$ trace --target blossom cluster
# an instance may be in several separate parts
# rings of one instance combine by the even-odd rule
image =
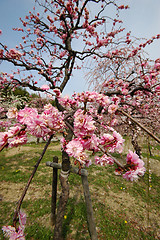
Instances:
[[[61,105],[68,109],[78,107],[80,107],[81,102],[82,103],[86,104],[89,103],[95,103],[101,106],[103,106],[104,112],[107,108],[109,113],[115,113],[118,108],[119,98],[114,97],[112,100],[112,103],[109,97],[104,95],[104,94],[93,91],[92,92],[88,91],[80,93],[74,94],[73,94],[72,98],[67,97],[69,96],[62,97],[59,89],[55,88],[54,91]],[[90,105],[90,109],[92,106],[93,105]]]
[[[19,60],[20,59],[22,55],[18,50],[14,49],[10,49],[9,52],[6,52],[6,57],[10,58],[11,59],[15,59]]]
[[[65,62],[68,57],[73,54],[70,50],[66,41],[75,39],[79,45],[79,42],[83,42],[81,50],[85,58],[92,51],[93,55],[96,52],[95,59],[97,58],[97,50],[104,47],[112,46],[115,37],[119,35],[125,29],[117,26],[121,21],[117,15],[117,19],[110,20],[113,24],[113,28],[106,35],[103,31],[99,35],[99,29],[104,25],[106,18],[102,13],[107,6],[103,1],[94,2],[94,4],[101,4],[102,11],[94,17],[91,16],[89,9],[89,1],[84,2],[80,0],[77,6],[77,1],[73,1],[69,0],[65,1],[57,1],[45,0],[46,4],[50,5],[51,12],[43,5],[40,7],[44,7],[43,18],[42,22],[39,11],[35,15],[35,6],[33,9],[34,11],[29,13],[24,20],[20,18],[23,27],[13,28],[13,30],[23,33],[22,38],[22,42],[14,48],[9,49],[7,45],[2,45],[0,51],[0,58],[10,62],[11,58],[16,65],[17,66],[24,66],[24,69],[29,70],[36,70],[42,77],[47,76],[52,89],[56,86],[59,86],[59,83],[65,75]],[[26,82],[32,87],[36,84],[30,76],[26,73],[27,77],[21,79],[23,83]],[[119,7],[115,3],[110,3],[114,5],[115,9],[119,12],[120,9],[127,9],[127,6],[123,5]],[[18,81],[15,80],[18,73],[14,72],[13,74],[15,78],[11,81],[13,85],[17,85]],[[45,54],[48,53],[49,58],[49,62],[45,65]],[[71,66],[68,66],[68,74],[69,74]],[[55,43],[53,39],[59,39]],[[59,69],[59,63],[63,65]],[[79,65],[73,68],[80,68]],[[29,40],[31,36],[32,41]],[[83,51],[84,47],[86,51]],[[53,65],[53,60],[54,62],[54,68]],[[1,29],[0,34],[2,34]],[[42,51],[38,50],[42,49]]]
[[[46,138],[46,137],[56,133],[62,131],[65,125],[63,119],[63,115],[54,107],[50,104],[48,104],[44,106],[44,111],[40,114],[38,114],[38,112],[36,108],[32,108],[26,107],[18,112],[19,111],[15,108],[9,109],[7,115],[9,119],[15,119],[17,122],[14,126],[9,128],[10,129],[6,132],[1,132],[0,135],[0,147],[6,146],[12,147],[16,147],[18,146],[26,143],[28,139],[27,138],[27,133],[39,138],[39,137]],[[26,126],[22,128],[21,125]]]
[[[122,168],[120,172],[118,168],[115,172],[117,175],[121,174],[119,175],[123,174],[123,178],[131,181],[137,180],[139,176],[143,176],[146,170],[144,166],[144,162],[140,159],[138,155],[130,150],[129,151],[129,152],[127,156],[126,163],[127,161],[126,168],[127,170],[124,174],[124,171],[122,171]]]
[[[122,153],[123,149],[124,140],[120,134],[113,128],[108,126],[113,122],[113,118],[118,108],[119,98],[113,96],[111,99],[103,94],[94,92],[87,92],[79,94],[74,94],[72,98],[66,97],[62,97],[59,90],[55,88],[54,92],[58,100],[63,106],[65,110],[61,112],[50,104],[50,103],[44,106],[40,115],[36,108],[32,108],[26,107],[18,111],[16,108],[9,109],[7,116],[10,119],[14,119],[18,122],[14,126],[10,127],[8,131],[0,133],[0,147],[16,147],[27,142],[27,133],[37,137],[41,137],[45,139],[51,135],[60,132],[66,132],[66,128],[70,126],[65,124],[65,117],[70,114],[73,121],[73,125],[72,129],[74,136],[68,143],[63,137],[61,141],[63,149],[69,156],[74,158],[76,163],[78,163],[80,168],[92,164],[90,155],[95,155],[94,162],[102,166],[108,165],[113,165],[115,161],[110,154],[115,152]],[[129,180],[135,180],[139,176],[144,174],[145,170],[143,161],[134,153],[130,151],[127,157],[127,163],[123,177]],[[104,112],[105,112],[112,116],[110,124],[106,124],[106,121]],[[96,110],[98,105],[103,107],[103,112],[98,113]],[[129,169],[128,166],[132,166]]]
[[[95,153],[100,151],[103,149],[103,153],[111,152],[111,153],[116,151],[120,153],[122,152],[123,148],[123,143],[124,141],[121,135],[112,128],[107,128],[113,132],[111,134],[107,133],[104,133],[98,136],[97,137],[96,131],[97,133],[96,123],[91,115],[84,114],[84,110],[78,109],[74,115],[74,132],[75,138],[72,140],[67,144],[63,146],[68,154],[69,156],[73,157],[79,161],[82,165],[87,163],[87,165],[92,163],[88,160],[89,157],[84,150],[91,151],[95,154]],[[114,160],[110,157],[109,157],[105,154],[104,153],[102,157],[95,156],[95,162],[96,164],[100,164],[102,166],[108,164],[113,164]]]
[[[127,171],[124,175],[123,173],[123,178],[128,179],[126,180],[130,180],[132,181],[137,179],[139,175],[140,176],[143,176],[145,172],[144,162],[142,161],[136,153],[133,153],[130,149],[129,152],[127,156],[127,165],[129,165],[129,171]]]
[[[104,133],[99,136],[98,137],[96,133],[97,131],[96,123],[92,116],[89,112],[85,112],[85,110],[79,109],[75,112],[74,117],[74,134],[75,138],[68,143],[66,143],[63,139],[63,147],[68,154],[69,156],[73,157],[77,160],[78,160],[81,165],[85,165],[90,166],[91,162],[88,155],[87,155],[85,150],[91,151],[95,153],[99,151],[102,146],[104,150],[105,151],[113,152],[115,151],[122,152],[123,144],[124,141],[120,134],[115,131],[115,130],[111,128],[107,128],[112,131],[112,134],[106,133]],[[99,105],[101,103],[102,105],[102,101],[103,97],[104,99],[103,105],[108,106],[110,102],[108,98],[102,94],[95,94],[95,92],[91,93],[87,92],[88,93],[83,93],[80,95],[76,96],[76,100],[80,102],[95,102],[99,101]],[[105,157],[101,158],[96,157],[95,159],[95,163],[102,165],[104,165],[109,162],[109,163],[114,162],[113,159],[109,159],[108,157],[104,158]]]
[[[18,239],[21,240],[25,240],[24,229],[25,229],[26,221],[26,214],[24,212],[20,211],[19,216],[19,226],[16,230],[16,228],[12,226],[3,226],[2,229],[5,237],[9,238],[10,240],[14,240]]]
[[[109,153],[117,152],[122,154],[123,148],[124,140],[120,134],[111,127],[103,125],[103,119],[104,118],[100,117],[101,121],[101,126],[103,126],[103,130],[100,134],[99,130],[100,130],[97,126],[96,118],[98,114],[94,115],[96,111],[92,111],[91,104],[89,110],[81,108],[77,109],[74,114],[74,138],[70,142],[66,142],[65,139],[61,139],[63,149],[67,152],[69,156],[74,158],[78,161],[79,165],[84,166],[89,166],[91,163],[90,157],[88,155],[90,150],[94,156],[97,152],[98,156],[95,156],[95,164],[100,164],[98,165],[104,166],[108,164],[113,166],[114,160]],[[97,103],[107,109],[109,114],[114,114],[118,108],[119,98],[115,97],[110,100],[106,95],[93,92],[87,92],[75,95],[73,100],[77,102],[72,105],[71,99],[69,102],[69,98],[62,98],[59,91],[56,90],[55,92],[63,105],[66,106],[68,105],[71,108],[77,104],[77,106],[81,103],[87,104],[88,103]],[[139,158],[137,154],[129,150],[129,154],[127,156],[127,162],[126,166],[131,165],[132,168],[125,167],[123,177],[124,178],[131,181],[136,180],[140,176],[144,175],[145,170],[144,166],[144,162]],[[99,152],[102,152],[102,156],[99,156]]]

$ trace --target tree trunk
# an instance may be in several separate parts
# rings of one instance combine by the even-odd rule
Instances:
[[[55,226],[53,239],[56,240],[63,240],[62,233],[62,226],[65,213],[65,211],[69,196],[69,187],[68,180],[69,172],[61,170],[60,177],[60,181],[62,189],[62,191],[59,202],[59,206],[58,208],[56,222]]]
[[[51,224],[54,225],[56,220],[56,210],[57,194],[57,183],[58,169],[54,168],[53,169],[53,173],[52,188],[52,192],[51,207]],[[58,163],[58,158],[59,157],[55,156],[53,158],[53,163]]]
[[[87,176],[81,175],[82,182],[84,194],[86,204],[87,214],[87,218],[89,230],[89,233],[92,240],[96,240],[98,239],[96,229],[96,225],[95,223],[93,210],[92,203],[89,190],[89,185]]]
[[[59,176],[62,190],[61,195],[59,201],[59,205],[57,213],[56,221],[55,226],[53,240],[61,240],[63,239],[62,234],[62,227],[65,213],[66,207],[68,201],[69,195],[69,189],[68,178],[71,166],[70,165],[70,159],[68,155],[65,151],[62,151],[62,169]],[[66,141],[70,141],[72,139],[73,133],[73,132],[68,129],[68,133],[65,137]]]
[[[141,158],[141,148],[138,143],[138,139],[139,129],[138,131],[137,126],[133,125],[132,126],[132,131],[131,135],[132,139],[131,141],[135,151],[137,155]]]
[[[148,140],[148,150],[151,158],[152,155],[153,157],[151,149],[151,145],[149,139]]]

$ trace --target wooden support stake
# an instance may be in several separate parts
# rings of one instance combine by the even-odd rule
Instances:
[[[88,177],[87,179],[88,174],[87,170],[83,169],[81,169],[81,176],[83,188],[86,205],[87,213],[87,218],[89,230],[89,235],[90,233],[91,240],[98,240],[97,235],[95,222],[93,212],[92,204],[90,195],[89,188]],[[49,166],[53,168],[54,169],[61,169],[61,164],[60,164],[53,162],[48,162],[50,161],[46,162],[46,166]],[[77,174],[79,174],[79,169],[74,167],[71,167],[70,172]],[[52,191],[53,193],[53,188]]]
[[[54,168],[61,169],[62,167],[62,165],[54,162],[47,161],[46,163],[46,167],[47,166]],[[79,174],[79,169],[75,167],[71,167],[70,172],[77,174]],[[88,176],[88,174],[87,170],[83,169],[81,169],[81,175]]]
[[[51,206],[51,224],[54,225],[56,220],[56,209],[57,193],[57,173],[58,169],[53,167],[53,172],[52,187],[52,191]],[[58,163],[58,158],[59,157],[55,156],[53,158],[53,163]]]
[[[96,240],[98,239],[97,236],[95,221],[94,219],[93,212],[92,204],[90,195],[89,188],[88,180],[87,176],[81,175],[82,182],[84,194],[86,204],[87,212],[87,219],[89,228],[89,232],[91,239],[92,240]]]

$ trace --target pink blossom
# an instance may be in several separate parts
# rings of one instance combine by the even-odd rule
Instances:
[[[160,91],[160,85],[156,87],[156,91]]]
[[[88,167],[92,164],[92,161],[88,159],[88,156],[87,159],[85,161],[85,166]]]
[[[21,209],[18,215],[19,217],[19,221],[22,228],[24,228],[26,224],[26,219],[27,221],[26,217],[26,213],[23,211]]]
[[[110,100],[108,96],[104,96],[102,102],[103,107],[104,106],[108,106],[110,104]]]
[[[13,107],[14,108],[9,109],[6,115],[8,115],[6,116],[10,119],[16,118],[18,114],[18,112],[17,108]]]
[[[47,18],[52,24],[54,22],[52,18],[48,15]]]
[[[116,104],[111,104],[108,108],[108,112],[111,114],[115,113],[118,108],[118,105]]]
[[[110,134],[106,133],[105,132],[101,138],[100,143],[102,145],[104,145],[104,147],[108,147],[107,148],[113,145],[114,137]]]
[[[20,224],[18,228],[16,230],[15,227],[11,226],[3,226],[2,228],[4,236],[10,239],[11,240],[17,240],[17,239],[21,240],[25,240],[24,232],[26,221],[26,214],[21,211],[20,210],[19,217],[19,224]]]
[[[85,166],[88,167],[91,165],[91,160],[88,159],[88,155],[84,152],[80,153],[77,157],[76,160],[79,161],[80,164]]]
[[[6,132],[0,132],[0,147],[4,145],[8,140],[8,133]]]
[[[127,95],[128,94],[128,90],[125,88],[123,89],[122,90],[122,94]]]
[[[121,153],[123,149],[123,146],[124,140],[120,134],[113,130],[113,135],[106,133],[103,134],[100,141],[100,144],[103,145],[104,148],[110,152],[119,151],[117,152]],[[109,129],[112,130],[112,128]]]
[[[67,142],[63,136],[60,140],[61,145],[62,149],[66,150],[65,149],[67,144]]]
[[[38,137],[44,137],[50,133],[51,133],[51,130],[47,128],[46,124],[41,116],[37,115],[35,119],[31,119],[27,127],[27,128],[31,135]]]
[[[21,240],[25,240],[24,232],[23,231],[21,227],[19,225],[18,231],[14,228],[16,227],[8,226],[3,226],[2,231],[3,229],[4,236],[10,239],[11,240],[17,240],[17,239]]]
[[[79,163],[88,167],[91,165],[91,160],[89,160],[87,155],[83,150],[83,146],[80,139],[77,138],[72,140],[66,145],[66,149],[65,151],[67,152],[69,156],[74,157],[77,161],[81,162]]]
[[[44,108],[44,113],[47,114],[48,114],[50,113],[54,110],[52,109],[57,110],[56,108],[51,105],[53,104],[48,103],[50,104],[45,105]]]
[[[74,123],[74,132],[77,137],[81,137],[90,136],[93,134],[96,127],[95,127],[93,118],[90,116],[86,114],[83,114],[83,110],[79,109],[79,111],[78,109],[74,115],[75,118]]]
[[[123,86],[123,80],[121,79],[120,78],[117,82],[117,83],[119,86]]]
[[[73,140],[69,142],[66,146],[66,151],[70,157],[71,156],[72,156],[77,159],[81,154],[83,150],[83,147],[80,141],[78,140],[80,139],[73,139]]]
[[[144,165],[144,163],[134,151],[133,153],[130,149],[129,152],[127,155],[127,164],[134,164],[136,169],[138,168],[142,168]]]
[[[21,127],[17,125],[18,126],[15,126],[11,127],[8,131],[8,136],[11,137],[16,134],[21,130]]]
[[[4,58],[3,57],[4,50],[2,49],[0,49],[0,58]]]
[[[71,99],[69,98],[70,97],[66,95],[66,96],[59,98],[59,103],[63,106],[68,109],[71,108],[71,104],[69,103],[71,103]]]
[[[118,97],[112,97],[111,99],[114,103],[114,104],[118,105],[119,101],[120,103],[120,98]]]
[[[36,39],[36,40],[38,44],[42,44],[44,41],[44,39],[40,37]]]
[[[82,138],[81,141],[82,144],[84,149],[88,150],[92,150],[97,151],[99,150],[98,146],[100,141],[98,137],[94,134],[90,137],[88,138]]]
[[[0,28],[0,36],[2,34],[2,30]]]
[[[38,28],[34,30],[34,33],[38,35],[41,33],[40,28],[39,30]]]
[[[66,51],[64,51],[60,53],[59,57],[62,58],[66,55]]]
[[[58,109],[54,107],[50,104],[46,105],[45,104],[44,109],[45,109],[41,116],[42,119],[48,128],[49,127],[52,131],[59,132],[57,131],[62,131],[65,125],[64,120],[63,122],[63,117],[62,113],[57,110]]]
[[[78,102],[74,99],[69,98],[69,96],[65,95],[67,96],[61,97],[59,99],[59,103],[67,109],[70,109],[74,107],[78,107]]]
[[[110,124],[112,125],[110,126],[114,126],[117,125],[118,121],[115,117],[114,120],[113,118]]]
[[[122,153],[123,149],[124,140],[120,134],[118,132],[114,131],[113,134],[113,136],[116,142],[115,149],[117,151],[120,153]]]
[[[51,88],[47,85],[42,85],[41,88],[43,90],[49,90]]]
[[[110,157],[109,157],[105,154],[101,157],[96,156],[95,159],[95,164],[99,165],[104,166],[107,164],[112,165],[114,164],[114,160]]]
[[[142,169],[138,169],[134,171],[134,170],[127,171],[124,175],[123,173],[123,178],[130,181],[135,181],[140,177],[138,176],[143,176],[145,172],[145,168],[140,168]]]
[[[2,107],[0,107],[0,113],[4,112],[6,110]]]
[[[60,89],[56,88],[53,90],[57,97],[60,97],[61,93]]]
[[[124,174],[123,173],[123,178],[124,178],[131,181],[137,180],[139,176],[143,176],[145,172],[144,162],[142,161],[136,153],[133,153],[130,149],[129,152],[127,156],[127,165],[129,166],[129,170]]]
[[[11,127],[8,132],[8,137],[9,135],[8,141],[9,147],[16,147],[18,146],[26,143],[28,139],[25,131],[24,130],[20,131],[21,129],[21,127],[19,126],[14,126],[16,127]],[[14,136],[15,135],[17,136]]]
[[[0,121],[0,128],[6,128],[7,131],[7,128],[11,126],[11,121]]]
[[[19,135],[21,136],[16,136],[12,138],[10,138],[8,139],[9,147],[17,147],[21,145],[26,144],[28,140],[27,135]]]
[[[49,30],[52,32],[55,28],[54,26],[49,26]]]
[[[19,60],[21,58],[22,54],[18,51],[15,49],[10,49],[9,52],[6,52],[6,57],[15,59]]]
[[[21,124],[25,124],[27,125],[32,119],[36,119],[36,118],[38,114],[38,113],[37,109],[33,108],[31,108],[25,107],[25,108],[19,111],[18,114],[17,119]]]

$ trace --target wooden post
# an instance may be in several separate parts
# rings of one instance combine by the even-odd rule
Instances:
[[[56,216],[56,209],[57,193],[57,173],[58,169],[53,167],[53,172],[52,187],[52,191],[51,206],[51,224],[53,225],[55,224]],[[53,163],[58,163],[58,158],[59,157],[55,156],[53,158]]]
[[[51,168],[61,169],[62,167],[62,165],[60,164],[48,161],[47,163],[46,161],[46,166],[53,167]],[[79,174],[79,169],[75,167],[71,167],[70,172],[77,174]],[[83,169],[81,169],[81,176],[84,176],[82,175],[87,176],[88,176],[88,174],[87,170]]]
[[[97,235],[95,222],[93,214],[93,211],[91,199],[89,189],[88,179],[87,176],[81,175],[82,182],[84,194],[86,204],[87,212],[87,219],[89,228],[89,232],[91,239],[92,240],[98,240]]]
[[[89,232],[91,239],[92,240],[98,240],[97,235],[95,222],[93,214],[93,211],[91,199],[89,189],[89,185],[87,175],[88,177],[88,173],[85,169],[81,169],[81,176],[83,188],[85,200],[87,212],[87,217]],[[46,166],[49,166],[53,168],[60,169],[61,169],[62,165],[54,162],[48,162],[50,161],[46,162]],[[77,174],[79,174],[79,169],[74,167],[71,167],[70,172]],[[52,191],[54,190],[53,188]]]

